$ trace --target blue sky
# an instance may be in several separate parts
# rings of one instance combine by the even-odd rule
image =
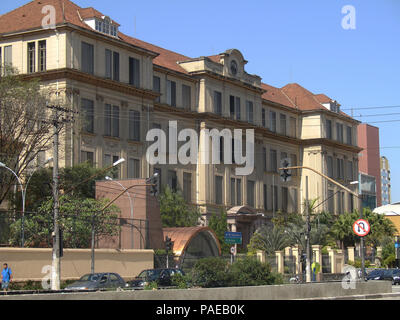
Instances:
[[[365,107],[400,106],[400,58],[400,0],[332,0],[328,1],[314,0],[247,1],[209,1],[158,0],[148,1],[114,0],[74,0],[81,7],[94,7],[121,24],[121,31],[146,41],[191,57],[196,57],[217,54],[232,48],[238,48],[248,61],[247,72],[260,75],[265,83],[279,87],[291,82],[296,82],[315,93],[324,93],[340,102],[346,112],[350,113],[350,108],[354,108],[353,115],[380,128],[381,155],[385,155],[390,161],[392,177],[392,202],[400,201],[400,165],[396,160],[400,153],[400,142],[397,138],[400,123],[400,107],[395,108],[355,109]],[[352,5],[356,11],[356,30],[346,30],[342,28],[342,8],[346,5]],[[26,0],[1,0],[0,15],[28,2]],[[399,120],[395,122],[375,123],[387,120]],[[381,116],[388,113],[399,113],[399,115]]]

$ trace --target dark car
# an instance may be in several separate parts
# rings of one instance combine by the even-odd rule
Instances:
[[[96,273],[94,274],[87,274],[82,277],[77,281],[67,286],[65,290],[75,291],[84,290],[97,290],[110,289],[125,288],[127,283],[123,280],[121,276],[115,273]]]
[[[132,281],[128,282],[128,286],[135,289],[142,289],[148,284],[152,282],[156,282],[159,286],[163,287],[172,286],[172,277],[176,274],[184,275],[183,270],[179,269],[148,269],[144,270],[136,277]]]
[[[386,270],[382,269],[376,269],[367,274],[366,279],[367,280],[383,280],[384,272]]]

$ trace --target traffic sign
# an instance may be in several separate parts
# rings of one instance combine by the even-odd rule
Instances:
[[[369,234],[370,230],[370,226],[367,220],[363,219],[359,219],[353,223],[353,230],[355,234],[361,237],[363,237]]]
[[[242,244],[242,233],[240,232],[225,232],[224,237],[225,243],[228,244]]]
[[[230,251],[232,255],[236,255],[236,246],[232,246],[230,249]]]

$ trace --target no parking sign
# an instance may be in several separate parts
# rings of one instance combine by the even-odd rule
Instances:
[[[355,221],[353,225],[353,230],[355,234],[361,237],[363,237],[369,234],[370,230],[370,226],[367,220],[363,219],[358,219],[360,220]]]

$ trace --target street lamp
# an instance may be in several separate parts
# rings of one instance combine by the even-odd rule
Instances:
[[[21,230],[21,247],[24,247],[24,228],[25,210],[26,196],[27,188],[32,177],[35,172],[40,168],[41,168],[53,160],[53,158],[49,158],[41,165],[37,167],[36,168],[36,169],[32,171],[26,183],[25,188],[24,188],[20,178],[18,176],[15,172],[4,164],[4,163],[0,162],[0,167],[8,170],[13,173],[13,174],[16,178],[21,188],[22,200],[22,209]]]
[[[112,179],[111,177],[107,176],[104,178],[109,181],[111,181],[119,185],[127,194],[129,198],[130,206],[130,218],[133,224],[133,206],[132,199],[130,194],[123,185],[119,182]],[[132,250],[134,247],[133,228],[133,226],[132,224],[131,227],[131,244]]]

